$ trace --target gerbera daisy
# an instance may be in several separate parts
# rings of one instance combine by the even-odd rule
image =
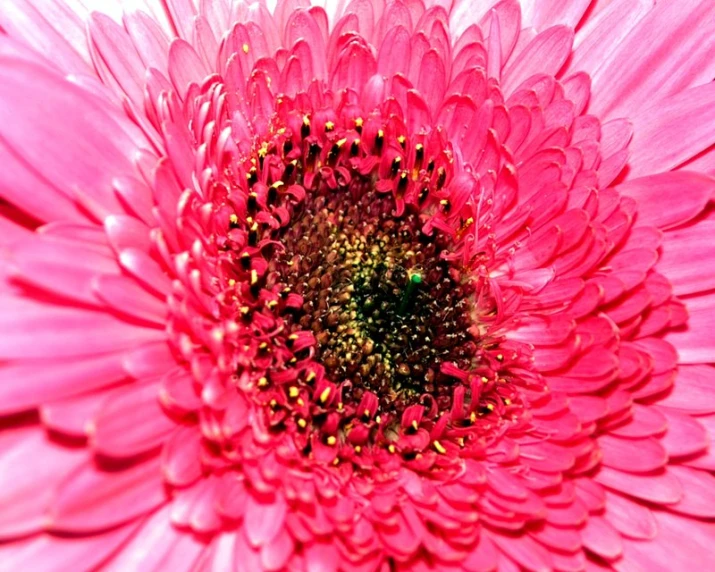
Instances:
[[[421,0],[283,1],[274,6],[225,0],[150,0],[87,12],[62,0],[7,0],[0,7],[0,570],[454,570],[692,570],[706,563],[715,533],[715,389],[715,241],[711,199],[715,190],[715,3],[710,1],[580,0],[425,1]]]

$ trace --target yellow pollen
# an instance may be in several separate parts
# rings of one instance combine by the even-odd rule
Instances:
[[[268,344],[267,342],[263,342],[258,346],[260,350],[265,350],[268,348]]]
[[[271,408],[275,408],[277,405],[277,401],[274,399],[272,399],[269,403],[269,404]]]
[[[245,316],[246,315],[250,312],[250,308],[247,306],[242,306],[240,309],[241,314]]]
[[[439,441],[435,440],[434,439],[433,444],[433,445],[436,451],[441,454],[445,454],[447,452],[446,450]]]
[[[297,387],[293,386],[292,385],[289,389],[289,396],[292,398],[296,398],[299,394],[299,390]]]
[[[364,411],[364,415],[367,419],[368,418],[371,416],[369,409],[365,409]]]
[[[475,423],[477,418],[477,416],[475,412],[473,410],[470,415],[470,421],[471,423]]]
[[[406,137],[403,135],[402,135],[397,138],[399,144],[404,146],[404,145],[406,141]]]
[[[412,428],[416,431],[418,430],[419,426],[416,420],[413,420],[411,424]]]
[[[486,406],[486,407],[489,411],[493,411],[494,409],[494,405],[492,403],[488,403]]]
[[[330,387],[326,387],[322,392],[319,397],[320,402],[322,403],[326,403],[330,395],[331,389]]]
[[[364,120],[360,117],[359,117],[354,120],[354,122],[355,126],[359,128],[363,126],[364,122]]]
[[[234,279],[229,279],[228,282],[229,287],[234,287],[236,283],[236,280]]]
[[[259,387],[264,387],[268,385],[268,381],[266,377],[260,377],[257,383]]]
[[[379,129],[377,133],[377,137],[381,139],[384,138],[384,131],[381,129]]]
[[[344,407],[344,406],[343,402],[339,402],[337,406],[338,411],[342,411]]]
[[[255,285],[258,281],[258,275],[256,270],[255,269],[251,271],[251,285]]]
[[[308,115],[304,115],[303,120],[303,124],[307,126],[310,126],[310,119]]]
[[[482,383],[484,383],[484,384],[488,383],[489,379],[487,377],[483,376],[481,378]]]
[[[229,218],[230,222],[233,224],[237,224],[238,222],[238,218],[236,214],[231,214]]]
[[[284,182],[282,181],[275,181],[271,186],[272,188],[277,189],[282,186],[284,186]]]
[[[509,398],[504,398],[503,401],[506,406],[511,405],[512,402],[511,401]]]
[[[334,446],[335,445],[337,441],[336,437],[331,435],[332,436],[328,436],[327,440],[327,444],[330,446]]]
[[[315,372],[311,371],[310,371],[306,377],[306,381],[309,383],[313,381],[316,377],[316,376]]]
[[[391,443],[388,447],[388,451],[392,454],[394,454],[396,450],[395,446],[392,444]]]
[[[361,447],[360,445],[356,445],[354,448],[354,451],[359,454],[361,451]]]
[[[445,206],[449,205],[449,200],[447,199],[443,199],[440,201],[440,205]]]
[[[292,334],[287,338],[292,341],[296,341],[298,339],[298,335],[296,334]]]
[[[305,419],[299,418],[301,419],[298,419],[297,423],[301,428],[305,428],[307,425],[307,423]]]
[[[377,424],[380,424],[382,420],[380,416],[378,416],[380,415],[376,416],[375,420]]]
[[[242,47],[243,52],[246,54],[248,54],[250,49],[248,44],[244,43]]]
[[[335,124],[331,121],[327,121],[325,124],[325,130],[329,132],[333,130],[335,126]]]
[[[504,358],[503,354],[499,353],[501,354],[497,354],[496,359],[497,361],[501,362],[505,359]]]
[[[302,398],[298,398],[296,401],[297,404],[302,407],[305,403],[303,399]]]

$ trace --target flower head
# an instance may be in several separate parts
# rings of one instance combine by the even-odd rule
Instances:
[[[60,0],[22,1],[0,13],[0,197],[0,325],[0,506],[0,559],[12,568],[286,570],[515,570],[655,569],[667,558],[672,569],[687,570],[704,560],[715,517],[715,465],[709,439],[715,431],[713,296],[712,199],[714,85],[712,63],[714,5],[709,2],[491,2],[355,1],[321,6],[282,0],[271,10],[264,3],[159,1],[117,17],[78,14]]]

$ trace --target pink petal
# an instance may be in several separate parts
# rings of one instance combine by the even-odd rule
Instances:
[[[638,203],[638,220],[640,224],[656,226],[660,228],[665,228],[677,225],[691,219],[701,212],[710,199],[715,188],[715,181],[711,178],[701,174],[682,171],[652,175],[630,180],[614,188],[623,195],[636,199]]]
[[[168,308],[163,300],[151,294],[144,288],[139,285],[136,280],[122,276],[109,275],[105,274],[94,279],[93,286],[96,296],[100,299],[110,308],[123,314],[146,321],[162,327],[166,322]]]
[[[0,10],[0,26],[9,35],[19,40],[26,42],[65,72],[92,75],[93,71],[90,65],[83,22],[68,4],[62,1],[52,0],[17,0]]]
[[[91,461],[82,465],[67,478],[58,488],[49,518],[51,528],[56,531],[82,533],[98,531],[132,520],[145,514],[165,502],[166,498],[158,459],[145,461],[124,470],[108,472],[100,469]]]
[[[644,107],[641,111],[630,116],[634,126],[634,135],[630,148],[631,152],[629,162],[631,169],[629,176],[636,177],[651,173],[664,172],[684,162],[710,147],[715,142],[712,132],[708,127],[715,121],[715,112],[711,104],[715,94],[715,84],[710,83],[685,90],[658,102],[658,104]]]
[[[144,521],[132,538],[102,569],[115,572],[141,572],[147,570],[166,570],[187,571],[193,569],[193,565],[206,548],[206,544],[187,531],[178,530],[171,524],[169,516],[169,506],[160,509]]]
[[[676,477],[665,471],[660,471],[649,474],[635,474],[627,473],[607,467],[602,467],[594,478],[599,483],[611,489],[640,499],[659,504],[673,504],[679,501],[683,495],[682,487]]]
[[[130,457],[150,450],[164,443],[164,442],[177,425],[164,414],[159,404],[158,393],[158,384],[148,383],[134,387],[126,388],[115,394],[100,408],[93,420],[91,430],[93,447],[98,453],[112,457]]]
[[[598,438],[598,443],[603,454],[602,464],[622,471],[644,473],[664,467],[667,463],[668,457],[666,452],[657,439],[633,439],[621,438],[608,435],[604,435]]]
[[[621,534],[634,539],[651,539],[656,537],[658,531],[656,522],[652,512],[647,506],[642,505],[636,501],[627,498],[607,490],[606,495],[606,509],[605,516],[606,520],[618,530]]]
[[[101,534],[81,537],[65,536],[57,536],[46,534],[32,537],[26,541],[7,543],[0,546],[0,560],[5,570],[30,570],[34,569],[47,570],[55,569],[67,570],[93,569],[101,566],[104,561],[119,548],[133,535],[137,528],[136,522],[126,525]]]
[[[643,17],[593,77],[593,95],[591,112],[603,118],[629,116],[654,100],[654,94],[668,95],[676,93],[690,86],[709,81],[713,75],[711,54],[715,45],[708,22],[712,20],[715,8],[711,3],[703,3],[698,0],[685,0],[677,5],[670,3],[656,3],[655,8]],[[663,116],[663,110],[659,106],[657,116]],[[658,170],[665,170],[669,166],[661,164]],[[654,157],[652,164],[659,163]]]
[[[689,300],[686,307],[690,315],[685,331],[668,332],[666,340],[674,346],[677,351],[680,363],[687,364],[693,364],[715,362],[715,342],[711,339],[715,326],[715,295],[710,294]]]
[[[0,356],[10,359],[34,359],[65,358],[96,355],[125,348],[131,348],[146,342],[158,341],[166,337],[163,331],[139,327],[120,321],[106,313],[81,310],[77,308],[33,303],[26,299],[0,299],[0,326],[4,334],[0,338]]]
[[[86,459],[86,453],[81,450],[66,448],[51,442],[40,427],[29,429],[18,429],[4,432],[0,441],[0,505],[3,509],[0,513],[0,538],[10,538],[42,530],[47,524],[46,512],[53,500],[53,490],[61,480]]]
[[[122,212],[111,188],[111,179],[116,176],[133,172],[129,158],[137,146],[128,134],[134,129],[125,121],[118,119],[119,115],[103,106],[99,99],[60,77],[38,66],[15,60],[4,63],[0,70],[0,96],[4,103],[0,108],[0,122],[3,126],[3,141],[21,158],[36,169],[41,177],[50,182],[66,197],[72,197],[84,192],[109,212]],[[66,145],[67,133],[73,133],[73,145]],[[44,135],[40,138],[35,137],[38,132]],[[112,137],[105,137],[105,133],[112,133]]]
[[[116,354],[107,354],[96,357],[77,360],[55,360],[51,362],[36,361],[31,363],[6,364],[0,368],[0,413],[10,413],[34,407],[44,403],[91,391],[114,383],[126,377],[121,361],[121,356]]]
[[[691,414],[715,413],[715,393],[712,384],[715,374],[715,369],[708,365],[699,365],[689,366],[683,365],[678,367],[678,374],[671,392],[663,399],[659,401],[659,405]]]
[[[664,236],[664,242],[661,256],[656,267],[662,273],[666,276],[673,287],[673,291],[679,295],[684,295],[707,291],[715,288],[715,276],[711,273],[702,271],[702,267],[713,267],[715,263],[715,244],[712,239],[715,234],[715,221],[706,220],[688,227],[667,232]],[[715,178],[710,186],[715,190]]]
[[[609,560],[615,559],[621,555],[622,551],[622,544],[620,535],[607,520],[599,516],[591,515],[581,532],[581,536],[585,547],[600,556]]]
[[[671,510],[679,513],[701,518],[715,518],[715,477],[709,472],[681,466],[674,466],[669,469],[679,480],[683,489],[683,498],[677,503],[668,507]]]
[[[570,53],[573,37],[573,32],[565,26],[554,26],[537,35],[524,49],[521,53],[515,55],[504,69],[502,86],[505,93],[509,94],[516,87],[529,77],[537,73],[555,75],[563,65]]]

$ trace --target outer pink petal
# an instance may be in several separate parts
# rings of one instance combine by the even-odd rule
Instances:
[[[637,112],[641,107],[665,96],[675,94],[688,87],[710,81],[715,71],[712,53],[715,48],[715,37],[712,33],[711,21],[715,13],[715,4],[698,0],[684,0],[678,3],[660,2],[640,21],[605,64],[593,76],[592,96],[590,111],[602,119],[629,116]]]
[[[715,144],[715,134],[711,128],[715,120],[715,107],[712,103],[715,99],[715,83],[711,82],[704,85],[688,89],[650,105],[646,102],[630,116],[633,124],[634,132],[630,147],[629,165],[630,165],[629,177],[635,177],[650,173],[657,173],[669,170],[683,163]]]
[[[136,143],[127,133],[134,130],[129,124],[120,123],[113,111],[108,109],[96,98],[49,70],[17,60],[3,60],[0,70],[0,122],[3,126],[4,143],[19,157],[37,169],[38,175],[50,182],[67,198],[85,195],[104,209],[114,212],[122,212],[111,185],[112,177],[133,172],[133,167],[130,159],[136,149]],[[12,202],[22,205],[21,193],[32,193],[34,189],[27,188],[3,189],[0,191]],[[68,132],[73,134],[72,146],[66,144]]]
[[[42,530],[47,524],[46,510],[52,505],[54,489],[60,481],[87,457],[86,452],[80,449],[70,449],[50,442],[41,428],[7,430],[0,440],[0,504],[3,508],[0,512],[0,538],[12,537]]]

